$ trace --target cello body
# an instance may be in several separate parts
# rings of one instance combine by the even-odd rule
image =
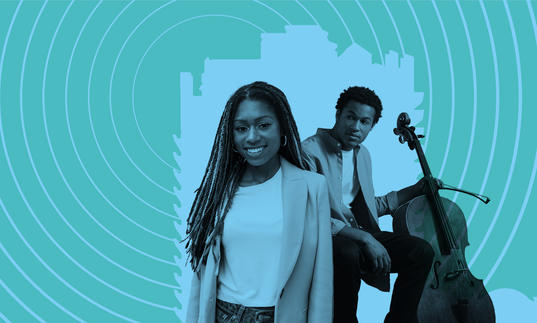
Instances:
[[[459,207],[451,201],[445,198],[441,198],[449,223],[453,229],[459,248],[450,250],[450,254],[443,255],[437,232],[438,224],[433,211],[426,196],[420,196],[413,199],[399,208],[394,215],[393,228],[394,232],[406,233],[423,239],[429,242],[435,253],[433,263],[423,291],[418,309],[418,319],[420,323],[495,323],[495,316],[492,302],[481,280],[474,277],[468,270],[464,256],[464,248],[469,244],[465,217]]]
[[[469,245],[467,231],[466,220],[462,211],[454,202],[439,195],[437,182],[432,175],[419,140],[422,136],[417,136],[414,132],[415,128],[410,126],[410,119],[407,113],[400,113],[394,133],[399,136],[399,141],[403,143],[407,142],[410,150],[416,150],[425,181],[425,195],[418,196],[398,208],[393,216],[393,231],[403,233],[424,239],[430,244],[434,252],[434,260],[424,287],[418,308],[417,316],[420,323],[495,323],[494,307],[482,281],[472,275],[467,265],[464,250]],[[463,190],[455,189],[462,192],[469,193]]]

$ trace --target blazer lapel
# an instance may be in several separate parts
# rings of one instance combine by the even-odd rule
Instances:
[[[281,290],[284,287],[294,268],[301,248],[303,236],[307,199],[307,184],[302,177],[298,168],[288,162],[283,158],[281,158],[282,176],[282,190],[283,220],[282,245],[279,268],[279,286]]]
[[[371,170],[371,163],[364,150],[360,149],[357,154],[355,154],[358,179],[360,183],[361,191],[357,194],[362,194],[363,200],[368,208],[370,220],[370,228],[371,232],[379,232],[378,219],[373,186],[371,178],[372,177]],[[390,290],[390,284],[389,275],[385,276],[379,276],[375,274],[367,272],[363,272],[362,275],[362,279],[369,285],[386,292]],[[353,202],[359,202],[357,197]],[[356,207],[360,207],[358,204]]]
[[[371,180],[370,179],[371,175],[370,173],[371,167],[366,159],[365,153],[363,149],[359,149],[355,155],[356,161],[356,167],[358,178],[364,199],[369,211],[370,216],[372,217],[374,222],[378,223],[378,218],[377,211],[374,199],[374,193]]]

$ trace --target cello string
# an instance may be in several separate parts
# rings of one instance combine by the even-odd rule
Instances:
[[[433,187],[431,183],[432,174],[419,140],[412,128],[405,127],[408,131],[410,135],[412,143],[417,152],[420,163],[424,176],[428,178],[427,183],[429,187],[429,194],[431,194],[432,198],[435,208],[438,212],[437,217],[439,217],[440,223],[444,233],[444,237],[447,241],[448,245],[450,249],[454,249],[457,247],[453,232],[448,222],[446,213],[444,209],[438,193],[438,190]]]

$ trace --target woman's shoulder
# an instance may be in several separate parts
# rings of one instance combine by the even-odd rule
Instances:
[[[283,172],[288,174],[292,177],[300,177],[308,183],[308,186],[313,185],[324,185],[325,181],[324,175],[314,172],[307,170],[302,169],[296,166],[284,159],[281,160],[287,172]]]
[[[321,183],[325,182],[325,178],[324,175],[314,172],[306,170],[301,170],[302,174],[306,180],[311,181],[317,183]]]
[[[324,176],[324,175],[314,172],[306,170],[300,169],[300,173],[304,180],[308,183],[308,187],[320,187],[324,185],[326,185],[326,180]]]

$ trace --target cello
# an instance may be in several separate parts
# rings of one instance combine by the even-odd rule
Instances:
[[[416,135],[414,131],[416,127],[410,126],[410,119],[407,113],[401,113],[398,118],[397,125],[394,131],[402,145],[406,142],[411,150],[416,150],[425,180],[426,194],[417,197],[399,207],[393,215],[393,228],[394,232],[409,234],[426,240],[434,250],[434,260],[423,291],[418,308],[418,319],[420,323],[495,323],[495,314],[493,305],[481,279],[474,278],[467,265],[464,250],[468,243],[466,220],[462,211],[454,202],[438,194],[438,187],[428,165],[419,140],[424,135]],[[453,190],[472,195],[486,204],[491,200],[486,197],[456,188],[443,186],[439,188]]]

